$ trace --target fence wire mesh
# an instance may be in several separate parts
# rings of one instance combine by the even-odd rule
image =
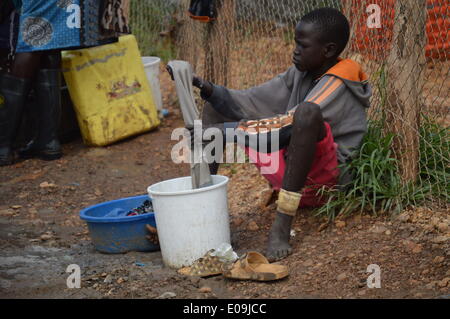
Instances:
[[[449,209],[450,143],[449,135],[450,111],[450,44],[448,33],[450,25],[448,0],[271,0],[218,0],[218,20],[207,24],[190,19],[187,12],[190,0],[132,0],[132,29],[138,38],[143,55],[158,55],[167,61],[170,57],[190,61],[198,75],[217,84],[236,89],[244,89],[264,82],[283,72],[290,66],[294,47],[294,28],[302,16],[313,9],[326,6],[340,9],[348,18],[352,27],[351,39],[342,57],[351,58],[362,64],[374,89],[369,117],[373,127],[381,129],[383,137],[393,136],[389,149],[398,162],[398,173],[403,185],[408,185],[408,196],[413,197],[411,202],[426,200],[442,207]],[[377,25],[378,12],[380,25]]]

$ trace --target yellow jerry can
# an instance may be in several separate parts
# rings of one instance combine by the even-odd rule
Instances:
[[[80,128],[85,144],[92,146],[105,146],[131,136],[146,132],[159,126],[160,122],[151,90],[144,69],[136,40],[133,35],[127,35],[119,38],[119,42],[91,48],[63,52],[63,72],[74,106]]]

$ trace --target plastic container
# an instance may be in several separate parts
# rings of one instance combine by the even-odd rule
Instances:
[[[90,146],[105,146],[133,136],[147,132],[158,127],[161,123],[158,113],[141,59],[136,39],[133,35],[120,36],[119,42],[78,50],[64,51],[62,58],[62,65],[64,77],[68,87],[84,143]]]
[[[229,179],[224,176],[212,176],[213,186],[193,190],[191,177],[187,177],[169,180],[148,187],[149,196],[153,199],[153,204],[163,260],[165,265],[172,268],[178,268],[189,266],[211,249],[215,249],[225,243],[230,244],[230,231],[227,196],[227,186]]]
[[[87,222],[88,227],[92,242],[97,250],[101,252],[113,254],[118,253],[123,253],[131,251],[147,252],[159,250],[158,246],[151,243],[146,237],[149,234],[146,228],[147,224],[156,227],[154,212],[136,216],[110,217],[103,217],[115,209],[120,208],[128,211],[143,204],[144,201],[150,198],[146,195],[136,197],[125,198],[99,204],[86,208],[80,212],[80,218]]]
[[[144,67],[145,72],[151,88],[157,109],[160,112],[162,112],[163,103],[162,102],[162,97],[161,93],[159,76],[160,72],[160,68],[159,70],[161,60],[157,57],[151,57],[147,56],[142,58],[142,60]]]

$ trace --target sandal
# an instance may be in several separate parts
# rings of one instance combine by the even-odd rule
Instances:
[[[227,264],[222,267],[223,276],[227,278],[244,280],[267,281],[279,280],[288,276],[289,274],[288,267],[283,265],[274,264],[270,264],[266,257],[257,252],[248,252],[239,259],[239,260],[232,264]]]
[[[208,252],[204,256],[194,262],[191,266],[182,268],[178,270],[178,273],[187,276],[207,277],[214,276],[222,274],[222,268],[224,264],[217,256],[213,256],[210,254],[214,252],[214,248]]]

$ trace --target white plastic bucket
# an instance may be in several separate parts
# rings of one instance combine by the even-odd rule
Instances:
[[[151,57],[145,56],[147,57],[142,57],[142,60],[144,67],[145,72],[151,88],[157,109],[157,110],[162,111],[163,106],[160,86],[160,82],[159,78],[160,68],[159,70],[161,60],[157,57]]]
[[[194,261],[201,257],[209,250],[218,248],[221,244],[226,243],[230,244],[230,231],[227,194],[227,186],[229,179],[224,176],[212,176],[213,186],[192,190],[191,177],[187,177],[169,180],[150,186],[148,192],[153,201],[157,229],[163,261],[166,266],[173,268],[180,268],[191,265]]]

